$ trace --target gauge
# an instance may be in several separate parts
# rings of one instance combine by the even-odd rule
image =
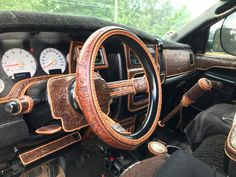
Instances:
[[[5,52],[2,58],[2,66],[7,75],[13,78],[15,78],[16,74],[24,73],[28,73],[30,76],[30,77],[34,76],[35,72],[36,72],[37,64],[34,57],[27,51],[23,49],[17,48],[13,48]]]
[[[64,73],[66,68],[67,63],[65,58],[63,54],[58,50],[54,48],[47,48],[43,50],[40,55],[40,64],[45,73],[49,74],[60,73]]]
[[[3,92],[5,88],[5,84],[3,80],[1,78],[0,80],[0,93],[2,93]]]

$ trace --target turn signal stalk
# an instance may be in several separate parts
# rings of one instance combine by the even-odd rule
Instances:
[[[32,111],[32,110],[34,106],[34,102],[32,98],[28,96],[25,95],[17,99],[13,99],[7,103],[5,105],[5,111],[13,115],[26,114]]]

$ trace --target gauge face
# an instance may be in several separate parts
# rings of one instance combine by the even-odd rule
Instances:
[[[5,52],[2,58],[2,66],[6,74],[14,79],[15,78],[15,74],[24,73],[30,73],[31,78],[35,73],[36,72],[37,64],[34,57],[28,52],[26,50],[18,48],[14,48]]]
[[[67,63],[65,58],[63,54],[58,50],[54,48],[47,48],[43,50],[40,55],[40,64],[45,73],[49,74],[56,73],[64,73],[66,68]]]
[[[5,88],[5,84],[3,80],[1,78],[0,80],[0,93],[2,93],[3,92]]]

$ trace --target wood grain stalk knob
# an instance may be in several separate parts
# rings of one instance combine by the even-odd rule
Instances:
[[[181,102],[183,107],[187,107],[194,102],[202,95],[207,91],[212,89],[212,85],[211,81],[205,78],[200,78],[202,79],[199,79],[197,83],[187,92],[183,95]]]
[[[13,99],[9,102],[5,104],[5,111],[13,115],[24,114],[26,114],[32,111],[34,104],[34,102],[32,98],[28,96],[24,95],[26,96],[23,96],[17,99]]]
[[[11,101],[6,104],[5,105],[5,111],[11,114],[13,114],[13,115],[18,113],[20,109],[20,107],[18,103],[19,102],[13,101]]]

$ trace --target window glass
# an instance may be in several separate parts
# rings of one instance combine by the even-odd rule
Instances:
[[[224,53],[224,51],[221,46],[220,37],[220,32],[223,21],[223,20],[220,21],[210,27],[209,34],[208,38],[206,51],[209,52],[215,52]]]
[[[149,0],[78,0],[0,0],[0,10],[14,10],[21,11],[44,12],[56,14],[72,15],[85,16],[93,16],[105,20],[134,27],[154,35],[162,37],[166,34],[173,33],[177,31],[181,28],[187,23],[201,14],[220,0]]]

